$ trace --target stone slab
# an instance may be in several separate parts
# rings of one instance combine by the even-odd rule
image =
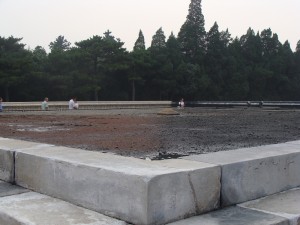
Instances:
[[[3,225],[75,225],[126,225],[127,223],[100,214],[71,204],[55,198],[32,192],[0,198],[0,224]]]
[[[221,166],[222,170],[221,191],[221,205],[224,207],[256,199],[286,190],[300,186],[300,142],[293,142],[283,144],[271,145],[221,152],[193,156],[183,157],[184,159],[189,160],[209,163]]]
[[[28,149],[39,149],[49,147],[53,147],[54,145],[47,144],[35,142],[26,141],[22,140],[13,139],[0,137],[0,150],[7,151],[12,151]]]
[[[0,149],[0,180],[2,180],[8,182],[14,182],[14,173],[15,175],[14,168],[14,153],[13,151],[5,150]]]
[[[14,157],[15,151],[19,149],[36,148],[46,147],[53,146],[53,145],[44,144],[32,142],[18,140],[0,137],[0,180],[1,180],[12,183],[14,182],[15,170]]]
[[[240,204],[240,206],[245,208],[252,209],[284,217],[289,219],[291,225],[299,225],[300,223],[300,190],[298,187],[297,189],[293,189],[283,192],[269,196],[256,200]]]
[[[13,195],[24,193],[30,191],[27,189],[23,188],[16,185],[12,185],[12,184],[6,182],[0,181],[0,197],[8,196]]]
[[[220,210],[219,210],[202,215],[193,217],[183,220],[175,222],[168,224],[169,225],[225,225],[290,225],[287,219],[282,217],[253,210],[243,208],[239,207],[230,207]]]
[[[72,203],[130,223],[142,225],[146,224],[163,224],[216,209],[220,206],[220,181],[221,171],[220,167],[205,163],[193,162],[185,160],[168,160],[160,162],[155,162],[108,154],[55,146],[36,148],[17,149],[15,156],[16,183],[21,186],[47,195],[59,198]]]

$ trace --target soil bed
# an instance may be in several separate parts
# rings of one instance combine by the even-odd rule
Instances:
[[[46,143],[102,152],[107,152],[127,156],[156,159],[174,158],[186,155],[197,154],[270,144],[278,143],[296,140],[300,140],[300,110],[295,109],[265,108],[196,108],[174,109],[181,114],[169,116],[156,114],[162,109],[157,108],[149,109],[92,110],[30,112],[0,112],[0,136],[10,138]]]

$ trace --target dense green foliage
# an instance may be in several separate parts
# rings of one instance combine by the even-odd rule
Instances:
[[[0,95],[6,101],[41,101],[46,95],[51,100],[68,100],[74,95],[80,100],[177,100],[182,97],[188,100],[300,100],[300,40],[297,44],[295,51],[291,50],[289,42],[280,43],[277,35],[269,28],[257,33],[250,27],[242,37],[232,38],[228,30],[220,32],[217,21],[209,30],[205,31],[201,5],[201,0],[191,0],[189,11],[186,20],[183,24],[177,37],[173,33],[167,38],[161,28],[153,35],[150,48],[146,48],[142,30],[140,30],[133,49],[130,53],[123,47],[124,43],[113,36],[109,30],[101,36],[94,36],[88,39],[75,43],[74,48],[62,35],[49,44],[50,52],[46,52],[44,48],[38,46],[33,50],[26,49],[20,38],[8,37],[0,37]]]

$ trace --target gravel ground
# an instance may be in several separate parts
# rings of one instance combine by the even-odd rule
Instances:
[[[248,108],[239,107],[235,108],[189,108],[181,109],[173,108],[180,113],[174,116],[156,114],[163,109],[156,108],[146,109],[94,110],[58,111],[14,112],[0,112],[0,136],[10,138],[67,146],[88,150],[112,153],[127,156],[156,159],[174,158],[186,155],[197,154],[270,144],[279,143],[296,140],[300,140],[300,109],[262,108]]]

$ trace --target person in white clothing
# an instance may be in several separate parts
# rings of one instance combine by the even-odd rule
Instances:
[[[70,110],[74,109],[74,103],[75,105],[74,98],[72,98],[71,100],[70,98],[69,104],[69,108]]]
[[[184,108],[185,104],[184,103],[184,99],[182,98],[179,102],[179,106],[180,108]]]
[[[73,109],[79,109],[79,105],[75,97],[74,101],[74,105]]]
[[[76,98],[72,98],[69,102],[69,108],[70,110],[77,109],[79,108],[79,104],[77,103],[77,99]]]

